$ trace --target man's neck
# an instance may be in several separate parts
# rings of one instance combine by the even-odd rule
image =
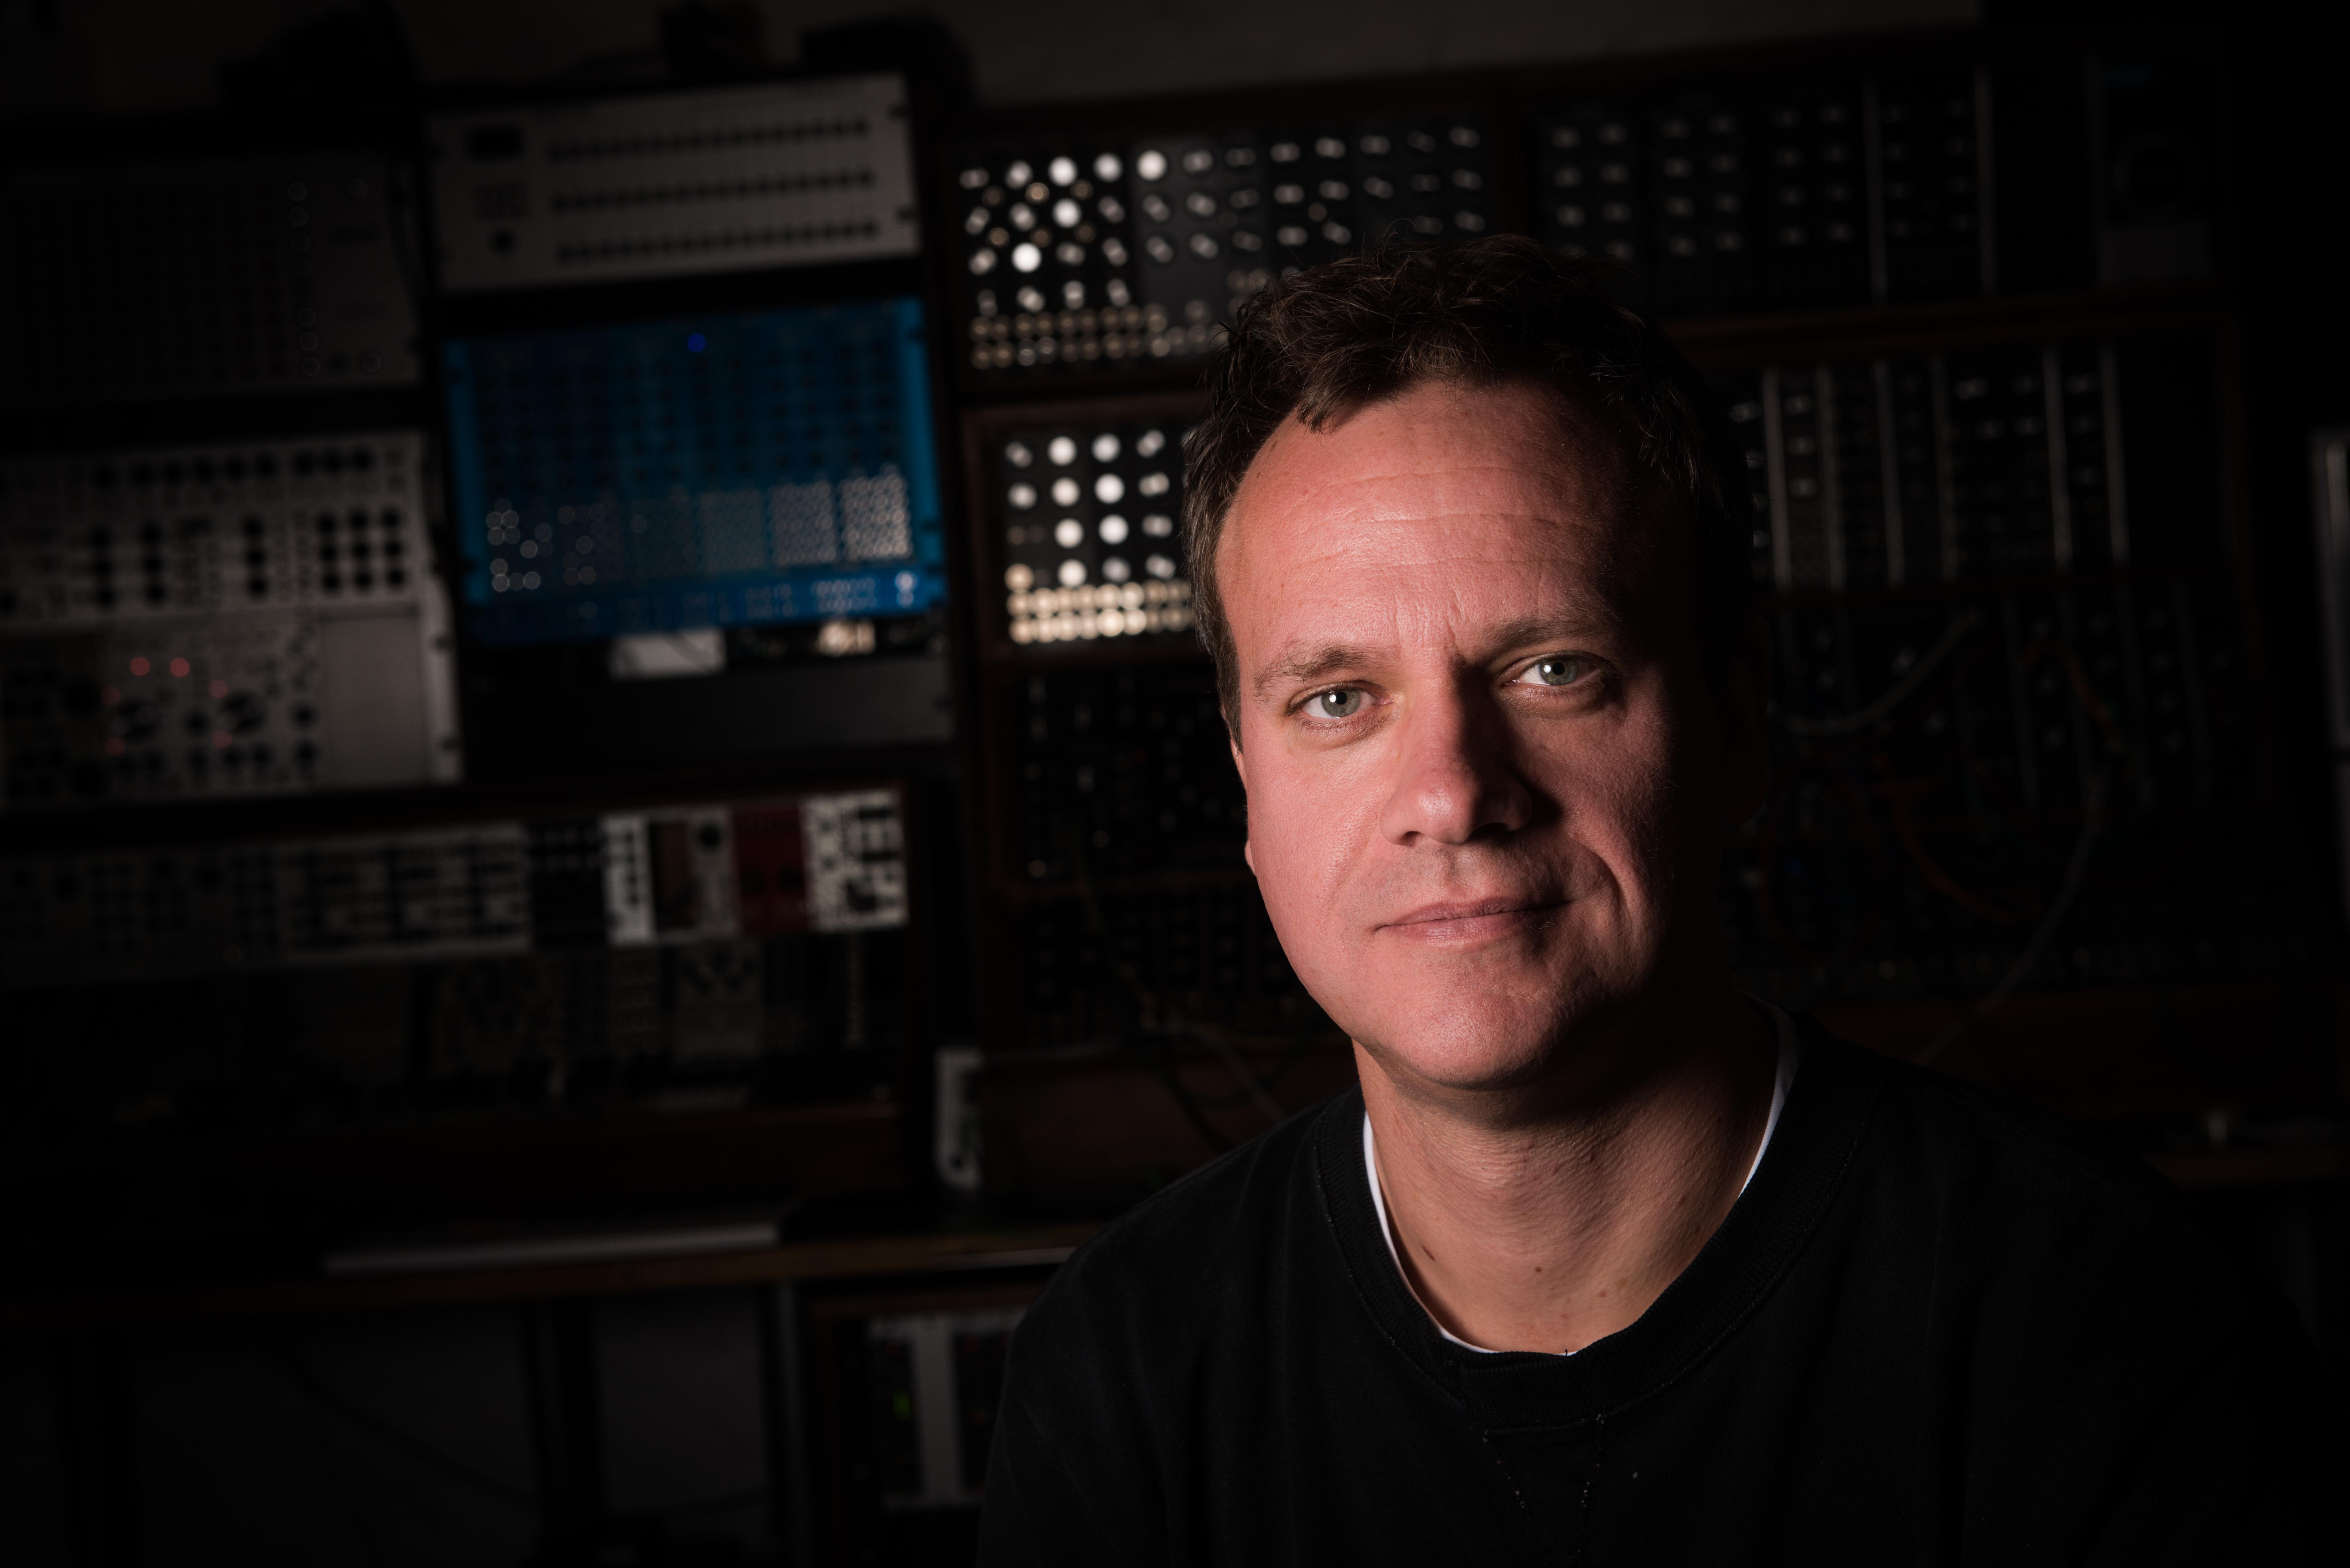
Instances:
[[[1734,1203],[1763,1135],[1773,1096],[1777,1045],[1770,1021],[1727,984],[1619,1033],[1605,1051],[1626,1067],[1563,1080],[1559,1093],[1532,1098],[1522,1089],[1490,1096],[1399,1082],[1360,1044],[1357,1054],[1386,1208],[1408,1282],[1436,1321],[1461,1339],[1487,1350],[1575,1351],[1635,1322],[1693,1259]]]

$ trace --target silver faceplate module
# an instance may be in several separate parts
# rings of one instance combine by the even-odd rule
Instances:
[[[253,441],[17,460],[0,464],[0,798],[8,808],[393,786],[452,781],[462,774],[445,591],[431,569],[419,434],[381,431],[293,441]]]
[[[434,117],[427,129],[441,279],[452,295],[513,287],[674,276],[914,255],[920,245],[904,81],[895,75],[880,75],[772,84]]]

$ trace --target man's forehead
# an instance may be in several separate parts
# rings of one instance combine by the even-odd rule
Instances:
[[[1227,600],[1314,591],[1368,573],[1437,573],[1448,581],[1504,574],[1545,576],[1553,595],[1610,597],[1657,533],[1646,488],[1629,483],[1620,449],[1606,435],[1578,428],[1555,397],[1513,388],[1467,390],[1432,387],[1363,410],[1318,432],[1293,421],[1261,453],[1233,503],[1217,554]]]
[[[1380,512],[1436,499],[1473,505],[1477,496],[1530,490],[1560,510],[1586,514],[1612,511],[1626,485],[1627,464],[1614,433],[1556,391],[1518,382],[1488,388],[1428,382],[1315,428],[1294,416],[1276,430],[1251,464],[1234,498],[1232,515],[1336,504]]]

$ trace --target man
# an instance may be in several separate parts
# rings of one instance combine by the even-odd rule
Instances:
[[[1191,571],[1249,805],[1248,858],[1295,972],[1355,1044],[1361,1089],[1305,1113],[1140,1206],[1066,1264],[1016,1334],[982,1517],[987,1563],[2285,1562],[2314,1553],[2313,1360],[2297,1326],[2220,1261],[2149,1175],[2101,1164],[2051,1130],[1950,1082],[1866,1055],[1736,991],[1716,923],[1721,841],[1764,797],[1765,645],[1744,593],[1748,533],[1697,382],[1656,331],[1528,241],[1498,239],[1458,250],[1344,261],[1291,279],[1243,312],[1188,453]]]

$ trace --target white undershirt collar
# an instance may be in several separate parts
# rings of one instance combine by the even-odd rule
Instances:
[[[1796,1067],[1801,1040],[1791,1017],[1782,1009],[1769,1002],[1759,1002],[1774,1021],[1779,1045],[1773,1095],[1762,1139],[1741,1187],[1742,1195],[1759,1168],[1779,1121]],[[1372,1126],[1367,1107],[1362,1127],[1363,1157],[1373,1206],[1392,1260],[1409,1291],[1409,1280],[1401,1264],[1378,1178]],[[1430,1315],[1430,1321],[1446,1341],[1481,1354],[1501,1354],[1462,1340]]]

